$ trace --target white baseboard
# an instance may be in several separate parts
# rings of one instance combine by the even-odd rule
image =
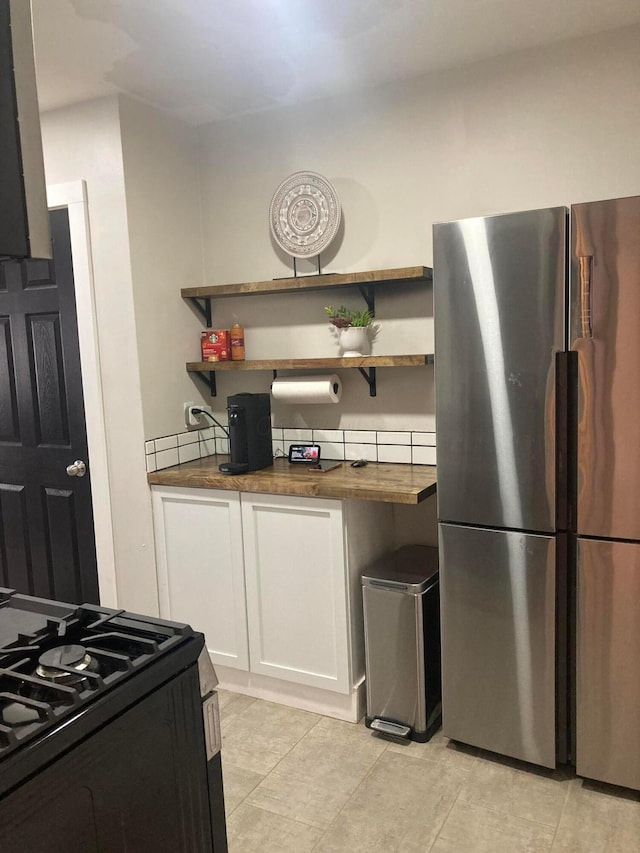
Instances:
[[[352,693],[345,695],[238,670],[216,664],[215,669],[221,689],[324,715],[349,722],[357,723],[365,715],[366,701],[364,679],[354,687]]]

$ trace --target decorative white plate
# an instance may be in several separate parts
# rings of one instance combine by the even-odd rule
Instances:
[[[273,236],[278,245],[290,256],[304,258],[316,255],[325,249],[336,236],[341,218],[341,209],[339,199],[334,188],[326,178],[314,172],[297,172],[288,177],[277,189],[272,199],[270,207],[270,225]]]

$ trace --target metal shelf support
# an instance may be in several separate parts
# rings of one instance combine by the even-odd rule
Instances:
[[[211,313],[211,299],[208,297],[189,297],[189,299],[198,312],[203,318],[208,328],[210,328],[212,324]]]
[[[217,396],[216,378],[214,369],[209,371],[193,371],[193,374],[206,384],[212,398]]]
[[[373,284],[359,284],[358,289],[362,297],[365,301],[368,309],[372,316],[375,316],[375,290]]]
[[[376,376],[376,367],[370,367],[368,373],[364,368],[360,367],[358,369],[360,373],[365,379],[369,387],[369,392],[371,397],[375,397],[377,395]]]

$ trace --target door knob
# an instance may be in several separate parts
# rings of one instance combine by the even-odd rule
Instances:
[[[66,467],[66,472],[68,476],[73,477],[83,477],[86,473],[86,464],[81,460],[77,460],[71,464]]]

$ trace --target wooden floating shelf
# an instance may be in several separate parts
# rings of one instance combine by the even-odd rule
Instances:
[[[375,316],[375,289],[376,285],[401,284],[426,284],[432,282],[432,269],[421,266],[339,274],[334,273],[293,277],[257,282],[249,282],[223,285],[186,288],[181,289],[182,297],[189,300],[202,317],[209,328],[212,324],[211,298],[307,292],[346,287],[356,287],[364,300],[370,313]]]
[[[316,291],[346,287],[357,287],[370,313],[375,316],[375,290],[377,285],[403,284],[424,285],[432,282],[433,277],[431,268],[420,266],[408,267],[360,272],[300,276],[265,281],[187,288],[181,290],[182,297],[189,300],[201,315],[209,328],[212,324],[211,301],[214,298]],[[368,383],[371,396],[376,396],[376,367],[399,367],[427,365],[433,363],[433,355],[402,355],[398,356],[377,356],[342,358],[285,359],[235,362],[187,362],[187,371],[196,375],[206,383],[212,396],[216,395],[215,373],[219,370],[249,371],[256,370],[318,369],[357,368]]]
[[[181,292],[182,298],[213,298],[252,295],[286,293],[298,291],[312,291],[349,286],[363,286],[377,284],[399,284],[403,283],[426,284],[432,282],[432,269],[422,266],[340,274],[334,273],[293,277],[256,282],[250,282],[213,286],[183,288]]]
[[[207,362],[190,362],[186,364],[187,371],[200,377],[207,385],[212,396],[216,396],[215,374],[218,370],[229,371],[245,371],[274,370],[272,371],[295,369],[358,369],[368,383],[371,396],[376,396],[376,367],[406,367],[423,366],[434,363],[434,356],[430,354],[411,354],[409,355],[365,356],[341,358],[309,358]]]
[[[188,372],[200,372],[212,370],[263,370],[349,368],[374,367],[398,367],[421,366],[433,363],[434,359],[433,355],[427,354],[417,354],[413,355],[402,355],[320,358],[275,359],[267,360],[203,362],[191,362],[186,365]]]

